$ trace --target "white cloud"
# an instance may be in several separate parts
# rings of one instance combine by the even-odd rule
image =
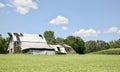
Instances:
[[[116,33],[120,34],[120,30]]]
[[[14,5],[12,6],[15,6],[17,12],[19,12],[19,13],[24,15],[28,13],[30,9],[37,9],[38,8],[37,3],[32,1],[33,0],[13,0],[12,4]]]
[[[7,2],[6,6],[9,7],[13,7],[13,5],[12,4],[8,4]]]
[[[6,7],[4,6],[6,5],[0,2],[0,8]]]
[[[77,36],[88,37],[92,36],[96,36],[100,33],[99,32],[93,29],[89,29],[85,30],[86,29],[80,29],[80,30],[75,32],[73,35]]]
[[[16,11],[20,13],[20,14],[24,14],[23,15],[28,13],[28,8],[19,7],[18,6]]]
[[[67,30],[68,28],[64,26],[63,25],[62,30]]]
[[[112,27],[110,28],[103,33],[115,33],[120,34],[120,29],[117,27]]]
[[[50,23],[51,24],[57,25],[64,24],[68,24],[69,22],[69,21],[66,17],[62,16],[57,16],[57,17],[51,20]]]

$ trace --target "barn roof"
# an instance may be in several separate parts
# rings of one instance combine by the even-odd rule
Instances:
[[[38,34],[34,34],[20,33],[8,33],[10,36],[10,38],[11,36],[14,42],[17,41],[21,43],[20,46],[22,50],[31,48],[40,49],[42,48],[47,49],[54,49],[48,45],[44,37],[45,36],[43,36],[39,34],[37,35]]]
[[[39,43],[43,42],[41,43],[46,43],[46,42],[45,38],[41,35],[33,34],[23,34],[23,36],[19,36],[21,42],[36,42],[34,43],[41,42]]]

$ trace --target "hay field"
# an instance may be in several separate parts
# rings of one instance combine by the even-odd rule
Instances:
[[[0,72],[120,72],[120,55],[90,55],[92,54],[82,55],[73,54],[63,55],[55,55],[51,56],[39,55],[32,55],[16,54],[6,54],[4,55],[0,54]]]

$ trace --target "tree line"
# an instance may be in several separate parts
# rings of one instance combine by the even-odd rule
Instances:
[[[54,33],[54,31],[45,31],[44,34],[45,39],[46,39],[48,44],[67,44],[71,46],[76,52],[76,53],[83,54],[97,51],[104,50],[112,48],[120,48],[120,39],[111,41],[110,42],[106,42],[102,40],[96,40],[98,41],[92,40],[90,40],[86,42],[80,37],[78,36],[69,36],[66,38],[65,39],[60,37],[55,38]]]
[[[120,39],[116,40],[113,40],[109,42],[106,42],[102,40],[96,40],[98,41],[92,40],[90,40],[86,42],[80,37],[78,36],[68,36],[68,37],[64,39],[65,38],[58,37],[56,38],[54,34],[54,31],[45,31],[44,34],[44,36],[48,44],[56,45],[57,44],[65,44],[69,45],[74,49],[76,53],[81,54],[83,54],[97,51],[104,50],[112,48],[120,48]],[[9,52],[7,50],[8,48],[9,37],[6,38],[2,37],[1,33],[0,35],[0,52],[1,54],[5,54]]]

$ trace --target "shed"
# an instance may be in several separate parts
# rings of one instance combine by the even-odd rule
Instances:
[[[67,53],[64,47],[63,46],[58,44],[59,45],[50,45],[53,49],[54,47],[55,52],[57,53],[66,54]]]
[[[62,44],[62,45],[65,49],[67,53],[75,53],[74,49],[69,45],[65,44]]]

